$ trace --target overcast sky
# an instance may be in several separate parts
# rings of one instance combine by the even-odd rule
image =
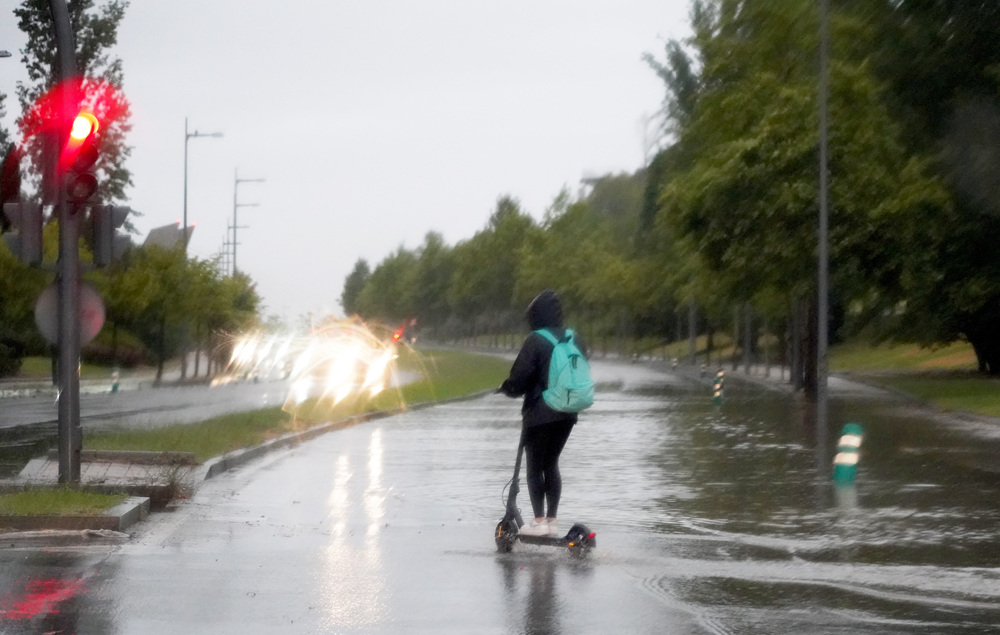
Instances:
[[[399,246],[418,247],[429,230],[441,231],[449,245],[468,238],[484,226],[498,196],[510,193],[537,219],[564,185],[576,193],[581,177],[634,170],[643,164],[643,122],[658,111],[664,92],[662,83],[640,57],[647,51],[662,59],[665,40],[688,34],[688,0],[508,0],[502,3],[459,0],[325,2],[298,0],[262,3],[231,0],[133,0],[119,29],[118,55],[124,62],[125,92],[132,104],[131,206],[144,215],[134,220],[142,240],[151,228],[182,220],[186,116],[190,132],[223,132],[224,138],[191,138],[188,142],[188,221],[196,226],[189,252],[204,259],[221,252],[234,215],[234,178],[267,180],[239,184],[238,237],[237,266],[255,279],[268,311],[291,320],[307,311],[338,313],[343,280],[360,256],[375,264]],[[0,61],[0,91],[7,93],[8,129],[17,113],[15,82],[24,77],[17,53],[25,44],[12,13],[16,0],[0,0],[0,47],[15,54]]]

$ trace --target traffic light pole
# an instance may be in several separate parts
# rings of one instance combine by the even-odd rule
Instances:
[[[80,267],[78,248],[79,222],[68,203],[65,189],[61,185],[55,189],[59,192],[55,208],[59,226],[58,292],[59,297],[58,416],[58,449],[59,461],[58,482],[78,484],[81,476],[80,455],[82,444],[82,434],[80,429],[79,366],[80,337],[79,328],[79,289]],[[67,81],[77,74],[74,43],[66,0],[50,0],[55,30],[60,81],[68,88],[71,84]],[[78,95],[71,90],[63,90],[63,121],[78,108]],[[59,157],[59,149],[55,147],[52,157]]]

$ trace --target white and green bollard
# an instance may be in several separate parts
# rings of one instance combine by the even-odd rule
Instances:
[[[119,388],[119,378],[120,374],[118,369],[119,368],[115,367],[112,373],[112,379],[111,392],[116,393]]]
[[[849,423],[844,426],[834,459],[833,482],[838,485],[849,485],[854,484],[859,456],[859,452],[863,437],[863,429],[859,424]]]
[[[724,372],[721,368],[717,373],[713,382],[713,404],[720,405],[722,402],[724,394]]]

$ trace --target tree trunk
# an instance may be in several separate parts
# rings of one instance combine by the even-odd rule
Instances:
[[[744,373],[749,374],[751,369],[752,361],[752,344],[753,340],[752,333],[752,326],[753,318],[751,305],[748,302],[744,307],[744,332],[743,345]]]
[[[764,374],[765,378],[770,378],[771,371],[770,367],[770,363],[769,346],[763,346],[764,370]],[[768,331],[768,321],[764,319],[763,330],[765,339],[767,339]]]
[[[738,361],[737,350],[739,345],[740,335],[740,310],[738,306],[734,311],[733,347],[732,351],[731,360],[732,371],[735,372],[738,367]]]
[[[159,324],[158,351],[158,360],[156,378],[156,382],[158,383],[162,380],[164,364],[165,350],[165,316],[161,314]]]
[[[697,331],[697,306],[693,300],[689,304],[688,319],[688,332],[689,364],[693,366],[696,365]]]
[[[709,366],[711,365],[711,356],[714,349],[714,329],[710,323],[707,328],[706,351],[706,365]]]
[[[1000,374],[1000,332],[993,329],[986,328],[982,329],[967,329],[965,335],[973,348],[977,358],[978,369],[980,373],[987,373],[995,376]]]
[[[196,325],[195,344],[195,358],[194,373],[193,375],[196,379],[199,375],[200,368],[201,336],[201,321],[199,320]]]

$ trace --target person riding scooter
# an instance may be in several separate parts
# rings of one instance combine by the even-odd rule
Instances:
[[[578,418],[576,412],[560,412],[549,407],[541,395],[547,389],[549,361],[554,347],[550,340],[535,331],[543,328],[560,340],[566,336],[560,299],[553,290],[545,290],[532,300],[527,309],[527,318],[532,331],[525,340],[513,364],[508,377],[498,390],[509,397],[524,397],[522,408],[522,432],[527,463],[526,478],[534,519],[519,530],[519,534],[531,536],[558,536],[557,515],[562,488],[562,481],[558,463],[560,455]],[[579,337],[574,335],[575,344],[585,356],[586,349]]]

